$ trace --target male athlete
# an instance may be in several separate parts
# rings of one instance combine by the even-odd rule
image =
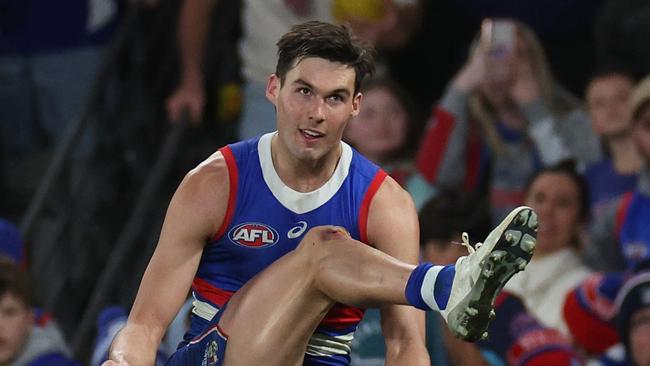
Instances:
[[[509,216],[479,250],[457,266],[421,266],[413,270],[418,258],[418,224],[416,211],[408,194],[381,170],[340,141],[347,122],[358,113],[362,97],[358,87],[365,76],[373,71],[373,50],[351,36],[346,28],[316,21],[295,26],[280,39],[276,73],[270,76],[265,94],[276,107],[278,131],[220,149],[186,176],[170,203],[158,245],[144,276],[127,324],[114,341],[110,358],[125,365],[153,364],[157,344],[191,286],[196,299],[186,344],[170,359],[170,364],[192,364],[193,356],[186,348],[206,341],[204,330],[211,330],[222,315],[222,327],[231,333],[244,332],[246,336],[234,336],[243,346],[232,346],[229,358],[243,352],[256,357],[267,356],[278,343],[300,345],[289,358],[277,348],[277,364],[290,364],[289,359],[309,365],[348,365],[352,335],[364,311],[330,301],[339,300],[352,305],[408,303],[423,309],[441,310],[456,334],[469,340],[482,337],[491,313],[491,300],[511,275],[525,266],[534,248],[534,233],[535,215],[525,207]],[[401,271],[383,297],[376,292],[394,271],[370,272],[379,279],[364,286],[364,263],[353,260],[380,253],[369,248],[348,249],[366,254],[348,256],[351,260],[330,267],[318,261],[297,263],[319,266],[310,268],[277,265],[272,268],[294,268],[292,282],[314,277],[305,274],[338,272],[339,287],[353,294],[354,298],[325,293],[317,284],[302,285],[301,291],[274,293],[288,284],[255,280],[246,293],[265,293],[258,296],[237,295],[226,311],[221,310],[235,292],[269,265],[291,252],[285,262],[308,250],[295,251],[298,246],[326,247],[317,229],[311,242],[303,240],[308,229],[322,225],[342,226],[353,238],[399,260]],[[429,365],[424,340],[423,313],[412,307],[392,305],[382,307],[383,329],[387,347],[386,365]],[[251,325],[263,323],[242,305],[253,302],[260,308],[259,317],[266,319],[261,329]],[[206,365],[218,358],[214,352],[219,347],[211,343],[206,346]],[[342,242],[353,247],[363,245],[346,237]],[[301,344],[299,339],[307,329],[312,335]],[[404,293],[405,276],[414,279]],[[241,359],[226,364],[257,364]],[[304,309],[306,322],[295,321]],[[246,351],[245,342],[260,342]],[[243,307],[248,317],[234,315]],[[277,278],[262,273],[258,278]],[[322,319],[317,325],[309,322]],[[318,309],[316,316],[309,312]],[[299,306],[311,302],[312,306]]]

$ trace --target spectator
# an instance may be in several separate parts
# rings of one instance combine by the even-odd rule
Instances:
[[[381,167],[399,183],[404,187],[408,186],[409,179],[415,168],[409,142],[413,140],[417,114],[406,93],[398,84],[391,80],[385,78],[371,80],[362,88],[363,96],[363,105],[358,115],[349,122],[344,134],[344,139],[362,154]]]
[[[635,189],[608,205],[601,216],[593,224],[590,229],[591,241],[585,254],[586,263],[595,269],[605,271],[618,271],[632,269],[650,258],[650,228],[647,224],[650,219],[650,77],[645,77],[634,89],[631,100],[631,111],[632,129],[631,134],[640,154],[643,160],[643,167],[640,173]]]
[[[526,179],[543,165],[551,165],[571,156],[585,162],[599,154],[598,141],[591,136],[589,123],[577,100],[556,83],[547,65],[544,53],[534,33],[526,25],[510,20],[486,20],[480,35],[473,46],[470,58],[452,80],[440,103],[434,110],[429,128],[422,142],[417,159],[418,170],[425,181],[440,188],[455,187],[485,192],[493,209],[493,218],[499,218],[510,209],[523,201]],[[501,29],[501,41],[493,40],[491,29]]]
[[[569,293],[564,302],[563,309],[563,315],[575,345],[589,358],[597,358],[619,343],[619,336],[614,322],[614,318],[616,314],[615,299],[622,285],[629,275],[623,272],[615,272],[605,273],[597,272],[588,277]],[[598,337],[593,336],[598,333]]]
[[[452,365],[509,365],[516,366],[555,365],[581,365],[580,361],[568,338],[562,335],[556,330],[542,325],[526,308],[521,299],[504,290],[494,301],[499,315],[491,324],[489,329],[490,339],[473,344],[458,340],[445,331],[444,341],[448,351],[448,357]],[[490,213],[487,204],[475,194],[463,193],[456,191],[442,191],[439,195],[425,204],[420,213],[423,260],[441,264],[455,263],[458,258],[466,253],[467,249],[458,244],[463,241],[464,231],[472,238],[483,237],[490,227]],[[437,319],[427,317],[427,332],[438,328]]]
[[[264,92],[268,76],[274,72],[275,58],[275,42],[291,25],[310,20],[333,21],[335,14],[339,20],[350,24],[354,32],[374,43],[378,49],[394,48],[402,46],[416,30],[419,23],[419,0],[371,0],[348,5],[343,1],[269,0],[242,0],[243,35],[240,41],[240,53],[242,60],[242,72],[246,81],[243,92],[244,102],[240,125],[239,137],[244,139],[275,130],[274,112],[272,104],[267,101]],[[181,77],[179,86],[167,101],[167,109],[170,120],[177,120],[184,108],[189,108],[192,120],[196,123],[201,122],[205,98],[202,65],[211,12],[216,0],[200,0],[198,1],[184,1],[179,22],[179,44],[181,60]]]
[[[632,365],[639,366],[646,366],[650,365],[650,318],[650,272],[645,271],[638,274],[628,280],[619,293],[616,300],[618,307],[618,323],[621,339],[626,351],[627,357]]]
[[[567,294],[589,275],[589,269],[581,264],[580,254],[582,226],[585,222],[588,211],[586,185],[583,179],[575,170],[571,163],[562,163],[555,166],[546,167],[534,175],[528,186],[525,203],[538,213],[539,223],[536,251],[528,267],[523,271],[512,278],[505,288],[521,298],[531,313],[545,326],[559,330],[566,335],[570,334],[562,315],[562,307]]]
[[[105,45],[110,39],[118,19],[119,11],[118,0],[95,1],[89,0],[74,0],[64,5],[46,0],[23,0],[19,1],[0,1],[0,111],[0,143],[3,169],[5,177],[4,188],[8,190],[7,201],[1,203],[13,215],[21,214],[34,191],[47,160],[49,150],[63,137],[69,122],[80,115],[88,100],[94,80],[104,56]],[[88,157],[94,146],[94,135],[88,131],[76,146],[76,157]]]
[[[610,303],[609,299],[611,294],[607,294],[607,308],[612,310],[612,315],[606,325],[617,332],[615,340],[608,335],[612,330],[606,329],[603,334],[603,326],[598,324],[592,319],[582,317],[583,324],[575,324],[581,326],[584,333],[591,332],[588,343],[605,345],[600,338],[604,336],[610,340],[616,341],[606,349],[590,361],[589,366],[650,366],[649,340],[650,308],[650,273],[647,265],[639,268],[636,272],[628,271],[623,276],[619,274],[614,287],[605,284],[607,280],[600,280],[601,289],[607,287],[615,288],[614,300]],[[592,312],[598,310],[592,300],[590,304]],[[609,274],[600,277],[601,279],[614,278]],[[622,283],[618,279],[623,279]]]
[[[23,241],[19,231],[12,223],[4,219],[0,219],[0,261],[7,260],[15,264],[24,270],[27,270],[27,263]],[[38,307],[34,307],[32,311],[34,328],[33,333],[46,337],[56,343],[65,344],[63,333],[59,326],[50,313]],[[65,351],[68,352],[66,346]]]
[[[420,229],[421,254],[423,260],[442,265],[453,264],[462,256],[467,255],[467,249],[461,245],[463,233],[467,233],[471,238],[484,237],[489,232],[491,224],[489,206],[478,195],[451,190],[445,190],[424,204],[419,213]],[[446,357],[449,365],[485,365],[490,356],[485,349],[483,355],[477,347],[454,337],[445,327],[441,327],[439,317],[434,314],[428,314],[426,319],[427,337],[427,344],[431,355],[439,346],[433,335],[443,338],[446,351]]]
[[[0,257],[5,257],[14,262],[24,266],[26,262],[24,254],[24,248],[21,236],[18,230],[10,221],[0,218]]]
[[[27,278],[27,274],[15,264],[5,258],[0,258],[0,364],[40,366],[79,365],[67,357],[69,352],[66,345],[57,333],[47,332],[52,328],[42,327],[34,324],[35,315],[32,306],[30,294],[31,289]]]
[[[578,366],[583,364],[581,357],[572,346],[571,340],[556,329],[547,327],[528,311],[523,300],[505,290],[495,298],[495,309],[501,315],[491,324],[489,330],[492,337],[477,344],[482,347],[490,350],[500,357],[503,362],[510,366]]]
[[[632,77],[622,72],[614,71],[605,71],[592,77],[587,87],[585,98],[593,129],[596,135],[600,137],[604,150],[603,158],[587,166],[584,174],[589,186],[591,215],[590,220],[594,219],[608,202],[620,195],[634,188],[642,163],[641,156],[632,140],[631,131],[631,121],[628,110],[631,95],[634,85]]]
[[[460,242],[462,232],[469,232],[470,237],[485,237],[490,230],[491,225],[488,206],[475,195],[454,191],[444,191],[424,205],[419,214],[421,260],[436,264],[445,265],[455,264],[457,259],[467,254],[467,249],[457,243],[453,245],[452,241]],[[481,357],[475,353],[476,349],[466,347],[467,343],[456,339],[440,322],[440,318],[435,314],[426,314],[426,337],[428,351],[434,365],[476,364],[477,361],[482,361]],[[354,365],[383,365],[385,350],[382,337],[378,310],[368,309],[364,318],[359,325],[353,346],[352,360]],[[445,347],[450,351],[445,353]],[[442,344],[443,336],[445,345]]]
[[[350,121],[344,133],[344,139],[361,153],[375,163],[379,165],[394,179],[404,187],[408,186],[409,179],[414,170],[414,164],[410,158],[409,143],[413,134],[416,115],[414,108],[404,90],[395,82],[387,78],[371,79],[362,86],[363,98],[363,103],[359,114]],[[384,365],[386,349],[381,328],[380,310],[374,309],[368,309],[358,327],[353,341],[352,364],[360,366]],[[438,365],[445,360],[440,348],[437,352],[429,352],[431,357],[438,357],[433,362]],[[439,343],[439,334],[429,334],[428,341],[431,344]]]

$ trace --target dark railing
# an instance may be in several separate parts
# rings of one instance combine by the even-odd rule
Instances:
[[[64,135],[57,145],[36,191],[20,222],[20,227],[31,261],[30,266],[41,305],[58,319],[65,333],[70,335],[74,356],[81,361],[88,360],[95,334],[95,320],[104,306],[117,303],[127,307],[131,304],[141,275],[154,248],[171,186],[176,184],[182,171],[176,170],[189,142],[197,133],[190,125],[187,112],[176,123],[166,123],[162,103],[176,80],[175,28],[180,0],[161,0],[156,8],[148,8],[140,2],[130,2],[96,79],[87,104],[78,118],[70,122]],[[98,131],[100,152],[76,165],[75,148],[89,130]],[[206,74],[218,84],[221,58],[213,56]],[[237,21],[232,10],[221,14],[218,26]],[[119,173],[96,174],[105,162],[118,166]],[[116,191],[104,195],[115,201],[109,207],[99,197],[108,189]],[[90,195],[83,196],[74,190],[80,185],[90,189]],[[226,137],[216,136],[219,145],[226,142],[233,132],[226,130]],[[234,2],[218,2],[219,6],[233,7]],[[70,182],[73,170],[77,185]],[[144,133],[149,135],[141,139],[139,134]],[[125,182],[125,187],[113,188]],[[103,217],[95,217],[98,211]]]
[[[140,236],[142,229],[147,221],[147,216],[156,202],[154,201],[164,180],[168,175],[178,151],[189,122],[186,112],[180,122],[175,123],[165,138],[156,160],[144,184],[141,189],[132,211],[113,248],[103,271],[96,284],[96,288],[91,297],[89,303],[76,331],[72,343],[73,350],[77,355],[87,343],[94,330],[95,319],[105,302],[109,294],[113,291],[125,262],[133,252],[135,240]]]

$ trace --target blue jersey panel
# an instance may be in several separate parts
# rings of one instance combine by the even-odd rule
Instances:
[[[282,183],[273,167],[270,154],[271,134],[229,145],[228,151],[222,151],[226,156],[231,177],[236,176],[236,192],[231,192],[229,207],[231,218],[222,229],[222,235],[205,246],[193,287],[196,298],[217,307],[223,305],[234,292],[280,257],[295,249],[308,230],[319,225],[336,225],[345,228],[354,239],[363,241],[365,234],[360,231],[365,227],[368,207],[372,197],[385,176],[383,171],[348,146],[342,143],[342,156],[332,178],[322,187],[313,192],[302,193],[294,191]],[[323,334],[334,341],[343,339],[355,329],[363,314],[362,310],[337,304],[326,316],[317,332]],[[322,361],[348,363],[348,355],[331,355]],[[201,327],[196,324],[193,334]]]
[[[258,156],[258,139],[253,139],[230,145],[237,164],[238,180],[235,211],[224,235],[206,246],[202,257],[197,276],[218,288],[228,291],[235,291],[270,264],[296,247],[304,235],[310,228],[321,225],[337,225],[346,228],[354,239],[360,240],[359,225],[359,212],[361,204],[369,185],[378,171],[377,167],[354,152],[349,171],[342,185],[331,199],[309,212],[297,213],[284,206],[272,193],[265,181]]]
[[[649,259],[650,255],[650,198],[639,193],[635,192],[629,204],[621,230],[620,237],[621,248],[628,268],[631,268],[640,262]]]

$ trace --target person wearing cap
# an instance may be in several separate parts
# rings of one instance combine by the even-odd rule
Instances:
[[[646,270],[637,274],[628,280],[619,293],[616,300],[618,312],[618,326],[621,339],[626,351],[627,358],[630,364],[637,366],[650,366],[650,271]]]
[[[24,268],[25,263],[24,254],[24,247],[20,233],[13,223],[5,219],[0,218],[0,255],[7,258],[16,263],[22,264]]]
[[[619,339],[627,343],[628,330],[616,326],[617,305],[623,300],[614,300],[623,298],[630,283],[629,276],[643,268],[648,268],[650,261],[650,186],[650,75],[637,84],[631,96],[630,116],[633,140],[644,161],[635,189],[611,203],[591,227],[591,242],[585,249],[585,261],[593,268],[604,272],[590,277],[569,294],[564,305],[563,314],[576,343],[591,355],[603,352],[607,359],[621,359],[621,347],[618,343]],[[621,309],[619,317],[629,315],[627,310]]]
[[[612,327],[616,330],[620,340],[606,349],[600,356],[590,361],[589,366],[650,366],[650,267],[644,266],[641,271],[634,273],[628,273],[624,283],[619,289],[616,298],[611,302],[615,313],[611,320]],[[599,338],[602,334],[593,332],[591,338]]]
[[[0,365],[25,366],[78,366],[78,363],[69,358],[69,349],[58,332],[54,332],[54,328],[41,326],[35,323],[35,314],[31,301],[29,280],[26,272],[8,258],[0,256]]]
[[[21,292],[12,278],[15,269],[19,269],[21,278],[27,278],[27,262],[25,254],[25,247],[19,230],[13,223],[5,219],[0,218],[0,353],[8,351],[4,347],[11,348],[10,342],[4,343],[6,337],[13,338],[7,334],[18,334],[16,333],[7,333],[8,329],[1,326],[7,323],[9,318],[3,318],[4,311],[19,308],[18,318],[25,319],[31,319],[32,326],[29,330],[29,337],[25,341],[20,359],[24,360],[39,355],[41,351],[51,349],[59,350],[64,357],[70,353],[63,333],[58,324],[50,313],[41,308],[33,307],[27,310],[17,306],[22,295],[17,297],[12,295]],[[26,297],[22,302],[31,304]],[[2,361],[3,357],[0,354],[0,365],[4,365]],[[18,327],[12,326],[11,328],[16,332]],[[48,362],[55,362],[48,358],[44,358]],[[11,365],[24,365],[21,363],[12,363]],[[30,364],[32,366],[39,365],[39,363]],[[23,341],[23,339],[15,339],[15,341]],[[11,319],[17,319],[13,315]]]

